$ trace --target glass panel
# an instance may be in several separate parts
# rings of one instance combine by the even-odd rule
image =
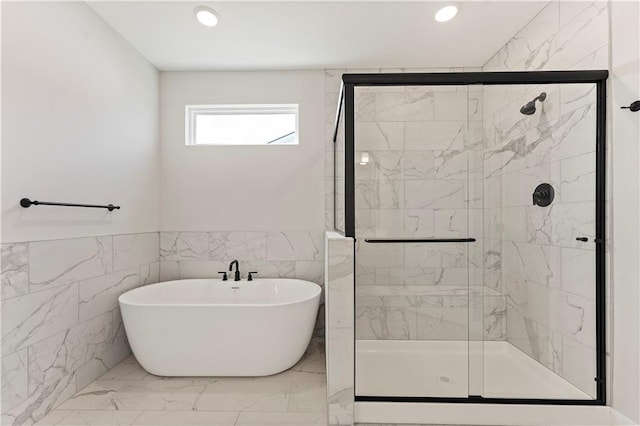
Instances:
[[[470,196],[469,167],[470,158],[478,157],[468,139],[469,128],[468,91],[466,86],[379,86],[375,87],[355,87],[355,162],[356,276],[356,395],[368,396],[467,397],[469,392],[468,368],[469,310],[469,243],[449,242],[371,243],[364,240],[391,238],[396,239],[471,238],[469,207],[481,209],[481,203]]]
[[[596,88],[594,84],[485,86],[483,91],[484,155],[484,284],[485,291],[484,396],[503,398],[538,398],[591,399],[596,397],[595,306],[595,202]]]
[[[229,145],[256,145],[279,144],[291,144],[297,142],[296,131],[296,114],[242,115],[205,115],[201,114],[196,117],[196,144]]]
[[[465,137],[465,144],[468,156],[469,184],[469,212],[468,219],[469,235],[476,238],[476,242],[468,246],[469,254],[469,364],[469,395],[482,395],[484,390],[484,345],[485,335],[503,333],[502,324],[495,324],[495,328],[485,329],[485,324],[490,325],[489,319],[494,312],[493,298],[488,298],[489,291],[485,291],[483,276],[483,256],[484,252],[483,223],[484,180],[483,167],[484,144],[483,135],[483,85],[470,85],[468,89],[469,118],[467,131]]]
[[[367,396],[456,397],[479,395],[486,398],[587,399],[596,398],[595,247],[596,88],[594,84],[377,87],[356,87],[355,116],[356,320],[356,395]],[[476,238],[473,243],[365,242],[369,239],[464,238]]]
[[[298,124],[298,105],[211,105],[209,106],[187,106],[187,116],[188,122],[187,145],[267,145],[298,144],[297,128]]]
[[[334,206],[333,211],[334,219],[333,217],[334,228],[344,234],[345,230],[345,162],[344,158],[345,154],[345,121],[344,102],[340,110],[339,124],[337,132],[335,143],[333,143],[334,180],[333,197]]]

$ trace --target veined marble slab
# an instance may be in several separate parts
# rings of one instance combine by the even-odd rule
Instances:
[[[354,259],[354,240],[350,238],[345,238],[334,232],[326,232],[325,237],[325,285],[327,301],[325,306],[326,316],[327,366],[327,387],[328,425],[353,425],[354,381],[354,299],[353,288],[355,264]]]
[[[28,261],[28,243],[12,243],[8,244],[2,244],[1,262],[1,300],[26,294],[29,290]]]
[[[321,232],[269,232],[267,235],[267,258],[270,260],[304,260],[308,261],[315,260],[321,260],[324,254],[323,237]]]
[[[41,392],[43,388],[57,382],[67,375],[72,373],[95,357],[101,357],[111,342],[112,330],[112,314],[109,312],[84,323],[75,326],[68,330],[29,346],[29,387],[31,395]]]
[[[120,270],[127,269],[131,267],[154,263],[159,260],[159,236],[157,232],[152,233],[136,234],[117,235],[113,237],[114,270]]]
[[[2,351],[3,355],[9,354],[69,328],[78,323],[78,289],[77,284],[70,284],[2,301]]]
[[[2,369],[2,405],[3,411],[10,409],[22,402],[28,397],[28,362],[27,347],[21,350],[6,356],[1,359]]]
[[[106,274],[113,270],[113,240],[111,236],[95,237],[47,241],[29,242],[29,270],[30,292],[37,291],[73,283],[81,280]]]
[[[358,297],[363,296],[460,296],[475,295],[498,296],[504,296],[493,288],[483,286],[475,287],[471,286],[467,287],[463,286],[444,286],[440,285],[430,286],[396,286],[374,285],[368,285],[364,286],[357,286],[356,292]]]

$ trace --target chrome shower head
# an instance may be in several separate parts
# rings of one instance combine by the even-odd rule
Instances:
[[[535,102],[538,101],[543,102],[546,98],[546,92],[542,92],[542,93],[531,101],[521,107],[520,112],[525,115],[533,115],[536,111],[536,107]]]

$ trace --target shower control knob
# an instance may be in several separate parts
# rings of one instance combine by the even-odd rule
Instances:
[[[576,240],[579,241],[584,242],[588,242],[588,238],[586,237],[577,237]]]
[[[537,186],[534,191],[532,195],[533,200],[533,204],[542,207],[547,207],[553,202],[555,194],[553,187],[549,183],[544,183]]]

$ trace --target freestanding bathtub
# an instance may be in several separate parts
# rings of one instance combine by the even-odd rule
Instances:
[[[189,279],[164,282],[134,289],[121,295],[119,301],[125,328],[133,353],[143,368],[154,375],[165,376],[264,376],[279,373],[291,367],[301,358],[309,344],[318,310],[321,287],[314,283],[295,279],[259,279],[235,282],[216,279]]]

